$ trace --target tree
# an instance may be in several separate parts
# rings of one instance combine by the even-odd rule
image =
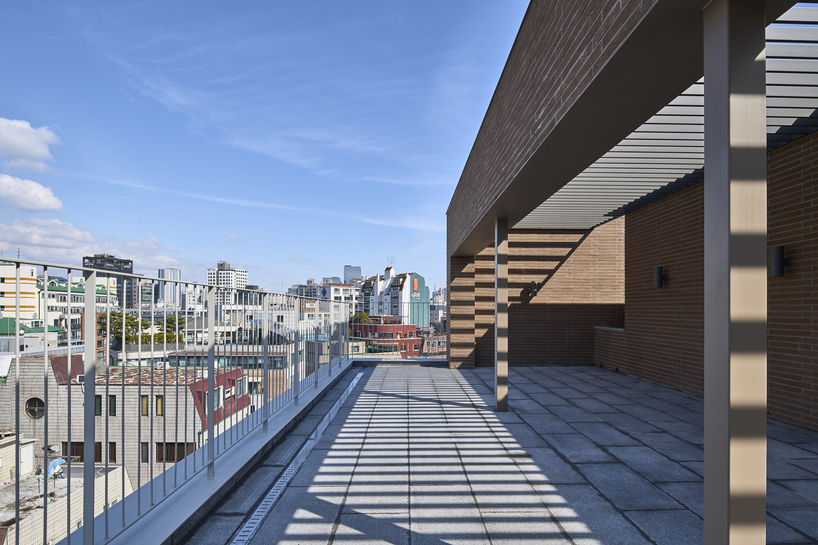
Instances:
[[[180,330],[184,330],[185,326],[185,318],[183,317],[177,318],[173,316],[169,316],[160,323],[161,331],[168,334],[172,335],[176,333]]]
[[[366,312],[361,311],[353,315],[351,319],[351,323],[371,324],[372,320],[371,319]]]
[[[184,318],[180,318],[177,323],[175,317],[168,317],[167,321],[160,322],[161,333],[151,335],[145,331],[150,327],[149,321],[129,315],[125,315],[125,335],[124,344],[128,345],[135,344],[149,344],[166,342],[171,343],[183,341],[183,335],[176,331],[184,327]],[[111,335],[119,345],[123,344],[123,321],[121,312],[111,312]],[[99,315],[98,320],[98,327],[102,330],[107,330],[107,315]]]
[[[140,332],[148,328],[148,321],[142,320],[130,315],[125,315],[125,344],[131,344],[136,342]],[[123,343],[123,319],[122,312],[111,312],[110,335],[120,343]],[[107,316],[103,314],[98,317],[98,327],[102,330],[107,331]]]

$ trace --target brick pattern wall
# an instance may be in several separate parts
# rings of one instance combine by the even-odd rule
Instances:
[[[447,300],[447,314],[449,321],[447,352],[450,368],[469,368],[474,367],[475,359],[475,294],[474,279],[475,267],[473,258],[455,257],[449,257],[447,264],[447,277],[448,281]]]
[[[502,192],[541,143],[589,84],[655,0],[604,0],[591,2],[573,1],[558,2],[538,0],[530,4],[451,202],[447,235],[449,248],[456,248]]]
[[[625,296],[626,300],[625,327],[627,340],[626,361],[620,371],[703,396],[704,279],[703,258],[703,183],[697,185],[627,215],[625,235]],[[669,277],[663,288],[654,288],[654,269],[660,265]]]
[[[595,364],[703,396],[703,308],[704,298],[703,247],[703,183],[626,215],[625,246],[625,332],[596,331]],[[785,277],[768,278],[768,411],[772,417],[818,430],[818,253],[818,137],[816,133],[770,153],[768,160],[768,246],[783,244],[794,265],[785,271]],[[653,288],[653,267],[663,265],[670,278],[665,288]]]
[[[813,429],[818,430],[818,132],[770,153],[768,157],[768,246],[784,245],[786,255],[792,256],[792,267],[785,270],[784,277],[768,278],[768,381],[769,408],[771,416]]]
[[[616,219],[592,230],[557,230],[511,229],[509,236],[509,360],[511,365],[540,365],[545,364],[588,365],[593,362],[593,326],[622,326],[624,295],[623,283],[624,219]],[[468,355],[470,365],[489,366],[494,365],[494,249],[490,246],[469,262],[468,280],[458,276],[451,279],[450,298],[460,297],[459,306],[450,306],[451,343],[463,342],[462,353],[458,353],[455,346],[450,347],[450,366],[465,364],[464,356]],[[537,282],[538,294],[531,297],[531,281]],[[455,268],[452,264],[463,258],[450,258],[450,270]],[[455,318],[452,310],[459,310],[463,313]],[[468,289],[454,289],[468,282]],[[467,354],[466,345],[469,341],[471,351]]]

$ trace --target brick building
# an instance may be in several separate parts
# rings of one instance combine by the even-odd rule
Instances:
[[[608,1],[594,2],[531,2],[447,212],[447,257],[450,366],[495,366],[497,410],[507,409],[507,365],[597,365],[704,396],[705,490],[705,543],[764,543],[767,415],[818,431],[818,337],[815,316],[818,179],[817,90],[814,52],[818,43],[818,9],[783,1]]]

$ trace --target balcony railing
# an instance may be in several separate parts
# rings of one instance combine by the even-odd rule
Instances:
[[[172,491],[201,472],[215,477],[215,461],[275,415],[349,356],[352,304],[251,290],[14,259],[0,264],[2,282],[2,318],[11,339],[11,353],[0,354],[0,449],[2,481],[13,481],[13,499],[0,506],[0,521],[11,521],[4,543],[56,543],[83,528],[82,543],[105,543],[155,507]],[[79,340],[67,341],[63,330],[77,310],[82,318]],[[182,293],[182,300],[172,305],[156,298],[155,283],[162,281],[165,292]],[[125,308],[123,295],[129,288],[147,296],[139,308]],[[59,311],[54,311],[54,291],[69,295]],[[42,335],[40,348],[26,351],[27,342]],[[135,509],[124,509],[120,504],[133,494]],[[59,346],[82,342],[82,353]]]

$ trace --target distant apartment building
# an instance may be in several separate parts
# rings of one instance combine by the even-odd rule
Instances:
[[[216,295],[216,304],[228,304],[235,305],[238,301],[238,294],[237,290],[242,290],[246,288],[248,283],[248,272],[244,269],[232,268],[228,262],[219,261],[216,268],[207,268],[207,284],[216,285],[227,289],[218,291]]]
[[[344,276],[343,283],[347,284],[351,284],[354,279],[362,279],[362,272],[360,266],[344,265]]]
[[[314,279],[308,279],[306,284],[297,284],[290,287],[287,294],[305,297],[318,298],[320,297],[319,289],[320,291],[320,285],[316,283]]]
[[[417,273],[396,273],[392,266],[386,268],[384,274],[371,277],[364,280],[361,294],[363,311],[372,316],[392,316],[401,317],[401,323],[415,325],[419,328],[430,328],[430,298],[429,289],[425,284],[425,279]]]
[[[133,274],[133,261],[116,257],[108,254],[96,254],[92,256],[83,257],[83,267],[96,269],[115,273],[119,272]],[[125,283],[126,285],[123,291],[123,278],[117,275],[116,282],[117,294],[124,297],[124,301],[127,308],[136,308],[137,301],[135,297],[134,281],[129,280]]]
[[[26,323],[36,315],[37,295],[37,277],[35,268],[30,266],[21,266],[19,273],[20,277],[19,292],[19,317],[22,323]],[[15,264],[4,263],[0,265],[0,318],[5,317],[15,318],[18,311],[17,288],[17,272]]]
[[[432,292],[430,304],[430,322],[437,332],[446,332],[447,328],[447,311],[446,307],[447,291],[447,287],[442,287]]]
[[[168,280],[158,282],[157,291],[158,300],[164,302],[165,306],[178,307],[181,305],[183,286],[181,283],[182,277],[182,270],[171,268],[158,269],[157,278]]]
[[[321,298],[340,303],[346,303],[350,304],[350,315],[354,313],[359,301],[361,289],[351,284],[339,283],[324,283],[321,288],[319,293]]]

